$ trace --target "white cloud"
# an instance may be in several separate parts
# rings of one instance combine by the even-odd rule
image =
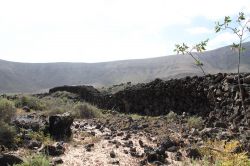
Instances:
[[[237,43],[239,39],[235,34],[227,32],[223,32],[225,33],[222,33],[218,35],[210,40],[209,41],[208,45],[208,49],[214,49],[214,48],[223,46],[232,44],[233,42]]]
[[[0,59],[20,61],[33,61],[37,62],[58,61],[82,61],[86,62],[105,61],[132,58],[140,58],[160,56],[172,53],[172,50],[167,50],[168,44],[175,45],[166,39],[163,39],[161,32],[169,26],[174,27],[192,23],[192,19],[198,16],[202,16],[213,21],[221,18],[225,15],[230,15],[242,10],[246,11],[250,11],[250,5],[249,0],[238,0],[237,3],[233,0],[212,0],[208,1],[194,0],[187,1],[183,0],[168,1],[164,0],[65,0],[45,0],[41,1],[29,0],[9,0],[0,2]],[[196,29],[196,33],[206,32],[206,29]],[[177,37],[179,32],[176,32]]]
[[[205,27],[193,27],[195,28],[190,28],[186,30],[188,33],[196,35],[202,34],[206,34],[213,33],[213,30],[210,29]]]

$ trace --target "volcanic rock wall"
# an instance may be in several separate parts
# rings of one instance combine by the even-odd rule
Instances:
[[[180,79],[174,79],[166,81],[157,79],[149,83],[139,84],[127,88],[114,94],[102,93],[90,86],[69,86],[57,87],[50,90],[50,94],[57,91],[66,91],[79,94],[82,99],[104,109],[112,109],[126,113],[136,113],[146,115],[163,115],[173,111],[179,114],[185,112],[193,115],[197,115],[205,117],[209,116],[211,121],[222,120],[228,120],[235,121],[235,123],[248,123],[247,119],[250,119],[250,73],[241,75],[241,86],[243,90],[243,94],[246,111],[242,111],[239,92],[239,87],[237,81],[237,74],[224,74],[220,73],[215,75],[208,75],[204,77],[188,77]]]

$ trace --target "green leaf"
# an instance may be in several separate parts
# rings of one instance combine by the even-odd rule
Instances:
[[[215,22],[215,32],[217,33],[221,30],[221,26],[219,22]]]
[[[232,21],[230,17],[231,16],[225,16],[224,21],[225,24],[227,24],[231,22]]]
[[[209,39],[205,39],[207,40],[202,41],[198,44],[195,45],[195,50],[196,48],[197,52],[202,52],[206,50],[206,48],[205,48],[207,45]]]
[[[197,66],[203,66],[203,64],[200,60],[196,60],[195,63]]]
[[[240,12],[238,18],[239,21],[245,20],[245,14],[242,12]]]

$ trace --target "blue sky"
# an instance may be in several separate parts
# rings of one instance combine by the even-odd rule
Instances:
[[[214,49],[231,43],[235,41],[236,37],[228,32],[224,32],[219,34],[214,34],[214,22],[222,20],[225,15],[235,16],[238,12],[243,11],[249,16],[250,14],[250,0],[209,0],[204,1],[200,0],[177,0],[173,1],[163,0],[45,0],[41,1],[35,0],[10,0],[6,1],[0,1],[0,59],[22,62],[98,62],[128,59],[135,59],[164,56],[173,54],[174,44],[184,42],[191,45],[210,37],[208,49]]]

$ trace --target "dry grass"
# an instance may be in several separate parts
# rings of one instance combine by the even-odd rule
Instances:
[[[201,153],[209,159],[210,160],[208,160],[211,165],[226,166],[250,166],[250,160],[245,152],[236,153],[235,150],[236,148],[240,148],[241,147],[240,142],[236,140],[232,140],[228,142],[222,140],[218,141],[214,140],[216,141],[207,141],[205,146],[200,148]]]
[[[204,122],[201,117],[200,117],[192,116],[194,117],[189,117],[187,121],[187,124],[189,128],[193,128],[200,129],[203,127],[204,123]]]
[[[82,102],[84,103],[78,103],[78,104],[74,106],[73,113],[73,114],[76,118],[85,119],[97,118],[101,116],[102,112],[102,110],[88,103]]]

